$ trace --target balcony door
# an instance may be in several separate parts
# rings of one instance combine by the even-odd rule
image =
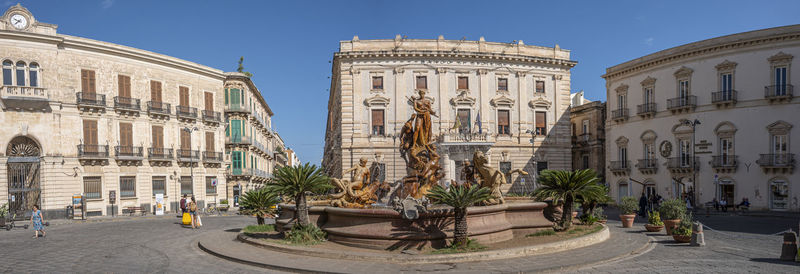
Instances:
[[[209,111],[213,111],[214,110],[213,105],[213,93],[209,92],[205,92],[205,110]]]
[[[653,89],[651,88],[646,88],[644,94],[644,103],[647,104],[653,103],[655,98],[653,93]]]
[[[458,109],[457,112],[457,118],[460,124],[459,131],[459,133],[470,133],[471,129],[471,118],[470,109]]]
[[[158,108],[158,109],[162,108],[161,101],[162,103],[162,89],[161,82],[153,81],[150,82],[151,90],[151,100],[154,108]]]
[[[215,151],[214,140],[214,132],[206,132],[206,151],[209,152],[213,152]]]
[[[786,95],[787,85],[787,67],[776,67],[775,70],[775,83],[774,81],[775,89],[775,94],[773,95],[780,96]]]
[[[788,140],[787,135],[773,135],[773,141],[772,151],[774,163],[776,165],[785,165],[789,164],[790,159],[788,153]]]
[[[720,79],[721,97],[720,99],[724,101],[732,100],[732,74],[730,73],[724,73],[726,74],[721,74]]]
[[[190,132],[184,130],[180,130],[181,134],[180,135],[181,145],[180,143],[181,151],[181,157],[191,157],[191,136]]]
[[[680,166],[683,167],[690,167],[692,162],[691,148],[691,144],[689,140],[685,139],[681,139],[680,141],[679,139],[679,154]]]
[[[189,107],[189,88],[187,87],[179,87],[179,105],[185,107]]]
[[[242,121],[240,120],[231,120],[231,140],[234,142],[241,142],[242,131]]]
[[[84,152],[93,153],[98,153],[98,134],[97,121],[91,120],[83,120],[84,144]]]
[[[128,155],[133,153],[132,130],[132,123],[120,123],[120,144],[119,153],[124,155]]]
[[[152,126],[152,141],[153,153],[155,154],[162,155],[164,154],[163,131],[163,127],[161,126]]]
[[[728,166],[733,164],[733,142],[731,138],[720,138],[720,144],[719,148],[720,164],[724,166]]]

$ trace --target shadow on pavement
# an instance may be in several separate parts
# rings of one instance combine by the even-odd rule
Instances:
[[[241,231],[243,229],[239,228],[235,228],[231,229],[223,230],[226,232],[237,232],[237,233]]]
[[[783,261],[778,259],[770,258],[754,258],[749,261],[760,262],[769,263],[787,265],[795,265],[800,266],[800,263],[796,262],[788,261]]]

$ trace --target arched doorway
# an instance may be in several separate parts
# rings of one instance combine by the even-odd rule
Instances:
[[[30,138],[23,136],[19,136],[12,139],[7,147],[6,154],[8,157],[7,169],[8,178],[9,216],[15,216],[18,218],[25,218],[29,217],[33,206],[39,204],[41,199],[40,178],[40,160],[41,150],[38,144]]]

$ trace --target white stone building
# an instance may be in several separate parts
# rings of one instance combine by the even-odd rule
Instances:
[[[397,181],[406,175],[405,163],[399,153],[399,131],[414,112],[409,99],[418,94],[418,90],[425,90],[438,116],[432,118],[432,129],[445,173],[444,181],[461,180],[461,166],[464,160],[471,160],[473,152],[479,150],[489,153],[491,165],[503,171],[523,169],[531,174],[522,177],[528,184],[520,184],[520,177],[516,175],[508,181],[514,183],[515,191],[531,191],[537,169],[571,169],[569,116],[568,109],[570,102],[570,69],[578,63],[570,59],[570,52],[564,49],[526,45],[521,41],[513,43],[497,43],[484,41],[446,40],[442,37],[432,40],[402,38],[398,35],[395,39],[379,40],[354,40],[340,42],[340,51],[334,54],[323,165],[331,176],[342,176],[343,171],[357,164],[359,158],[366,157],[383,171],[377,176],[389,182]]]
[[[210,202],[233,198],[233,187],[228,181],[239,182],[239,177],[225,178],[232,159],[224,157],[226,127],[223,112],[229,116],[238,110],[231,111],[227,96],[228,87],[246,85],[245,90],[255,90],[242,98],[253,98],[245,114],[257,135],[268,136],[271,112],[258,91],[246,77],[156,53],[109,43],[57,33],[57,26],[40,22],[25,8],[17,5],[8,9],[0,19],[0,58],[3,84],[0,90],[0,148],[0,193],[9,194],[0,204],[8,202],[13,213],[29,215],[32,205],[40,205],[47,218],[63,218],[73,201],[73,195],[84,195],[88,216],[121,214],[135,207],[153,213],[156,193],[164,194],[166,211],[176,210],[181,194],[194,195],[201,206]],[[266,178],[270,169],[269,165],[262,165],[264,171],[257,174]],[[259,157],[267,158],[268,153],[258,152]]]
[[[797,211],[800,194],[800,175],[792,172],[796,164],[795,155],[800,139],[794,127],[800,124],[800,101],[793,96],[793,85],[799,80],[800,54],[800,24],[729,35],[697,42],[661,51],[608,68],[605,74],[609,112],[606,123],[606,157],[609,161],[607,176],[613,197],[618,200],[622,196],[656,193],[666,198],[678,197],[696,187],[697,204],[701,204],[725,197],[729,204],[739,203],[747,197],[755,209],[788,210]]]

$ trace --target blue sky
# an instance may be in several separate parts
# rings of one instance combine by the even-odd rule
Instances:
[[[580,63],[572,70],[572,91],[585,90],[589,100],[605,100],[605,84],[601,76],[607,67],[657,51],[691,42],[739,32],[800,23],[800,1],[476,1],[160,1],[87,0],[83,1],[20,1],[40,21],[59,25],[59,33],[90,38],[157,52],[228,71],[234,71],[239,56],[245,56],[245,69],[254,74],[254,81],[275,113],[273,124],[290,148],[295,149],[303,162],[319,163],[322,159],[331,68],[329,63],[341,40],[348,40],[357,35],[362,39],[391,39],[398,33],[411,38],[434,39],[441,34],[447,39],[477,40],[482,35],[487,41],[508,42],[521,39],[527,44],[546,46],[558,45],[572,51],[572,58]],[[6,1],[4,7],[12,6],[17,1]]]

